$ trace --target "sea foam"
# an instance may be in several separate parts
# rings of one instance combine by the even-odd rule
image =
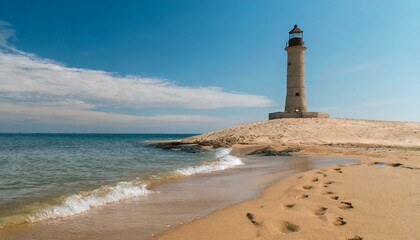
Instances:
[[[181,174],[187,176],[193,175],[195,174],[206,173],[223,170],[244,164],[240,158],[230,155],[230,153],[232,149],[228,148],[221,148],[217,150],[216,154],[216,158],[219,161],[202,164],[204,165],[186,167],[178,169],[176,171]]]
[[[91,191],[74,194],[64,199],[61,204],[45,208],[25,218],[27,222],[36,222],[48,219],[68,217],[74,215],[86,212],[93,208],[135,197],[145,196],[154,192],[148,189],[147,188],[147,184],[139,184],[135,182],[120,182],[114,186],[103,186],[97,189]],[[215,157],[217,161],[195,166],[186,167],[177,169],[176,172],[185,176],[189,176],[195,174],[206,173],[223,170],[244,164],[240,158],[230,155],[231,149],[229,148],[220,148],[215,153]]]
[[[46,208],[34,214],[30,215],[27,219],[28,222],[35,222],[47,219],[67,217],[85,212],[92,208],[134,197],[144,196],[153,192],[148,190],[146,184],[137,184],[130,182],[120,182],[115,186],[111,187],[109,186],[105,186],[86,193],[82,193],[71,195],[64,200],[62,204]]]

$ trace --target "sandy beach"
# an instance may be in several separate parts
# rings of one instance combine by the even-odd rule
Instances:
[[[83,214],[16,226],[0,230],[0,239],[208,239],[347,239],[351,240],[370,239],[419,239],[420,201],[420,123],[414,123],[340,119],[284,119],[244,124],[180,140],[152,142],[159,148],[194,151],[199,148],[226,147],[232,148],[231,154],[243,160],[245,164],[207,174],[198,174],[151,188],[156,194],[121,201],[95,208]]]
[[[420,231],[417,226],[420,219],[420,123],[409,123],[337,119],[286,119],[266,122],[250,123],[183,140],[187,143],[198,143],[222,145],[233,144],[236,154],[243,155],[261,149],[268,154],[287,153],[296,156],[332,156],[347,157],[360,160],[358,164],[345,164],[322,168],[295,175],[267,187],[259,197],[215,212],[205,217],[174,229],[160,236],[159,239],[347,239],[351,240],[370,239],[420,239]]]

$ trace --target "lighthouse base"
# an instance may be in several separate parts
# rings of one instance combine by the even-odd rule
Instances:
[[[291,113],[287,112],[272,112],[274,113],[269,113],[269,120],[285,118],[329,118],[329,114],[325,113],[317,112],[295,112]]]

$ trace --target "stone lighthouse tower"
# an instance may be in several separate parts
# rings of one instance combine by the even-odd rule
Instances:
[[[289,33],[289,39],[286,45],[287,59],[287,87],[285,107],[285,112],[275,112],[269,114],[269,119],[286,118],[325,118],[330,116],[326,113],[312,112],[307,112],[306,94],[305,85],[305,58],[304,53],[307,48],[304,44],[303,39],[303,31],[295,24],[294,27]]]
[[[306,95],[304,77],[304,66],[305,62],[304,53],[307,48],[304,46],[303,39],[303,31],[297,26],[299,25],[294,25],[294,27],[289,33],[289,40],[287,45],[285,49],[287,52],[287,91],[285,108],[285,112],[295,112],[297,113],[302,112],[306,112]]]

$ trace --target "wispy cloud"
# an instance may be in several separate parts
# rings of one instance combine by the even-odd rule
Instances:
[[[15,34],[15,32],[11,27],[9,23],[4,21],[0,20],[0,47],[3,48],[7,48],[5,49],[11,48],[10,41],[14,36]]]
[[[132,115],[100,112],[93,110],[98,107],[121,107],[133,109],[153,108],[205,109],[228,108],[264,107],[274,104],[271,100],[263,96],[249,94],[228,92],[214,86],[206,87],[195,87],[181,86],[164,79],[148,78],[137,76],[120,76],[105,71],[68,67],[55,61],[20,51],[7,42],[14,37],[14,31],[7,22],[0,21],[0,90],[1,116],[0,121],[9,121],[28,118],[47,122],[51,120],[74,124],[82,122],[88,122],[93,124],[95,120],[108,118],[115,122],[140,121],[138,122],[171,120],[176,121],[214,121],[214,118],[202,116],[181,115],[181,116],[172,115],[145,117]]]
[[[77,103],[67,105],[66,108],[51,106],[43,106],[35,105],[36,107],[30,104],[0,103],[1,114],[0,117],[0,121],[9,121],[32,122],[46,124],[61,124],[84,125],[88,125],[99,124],[103,125],[120,124],[144,124],[158,122],[169,122],[173,124],[178,122],[205,123],[216,123],[222,120],[218,118],[196,115],[167,115],[141,116],[93,111],[83,109],[83,103],[81,106]]]

